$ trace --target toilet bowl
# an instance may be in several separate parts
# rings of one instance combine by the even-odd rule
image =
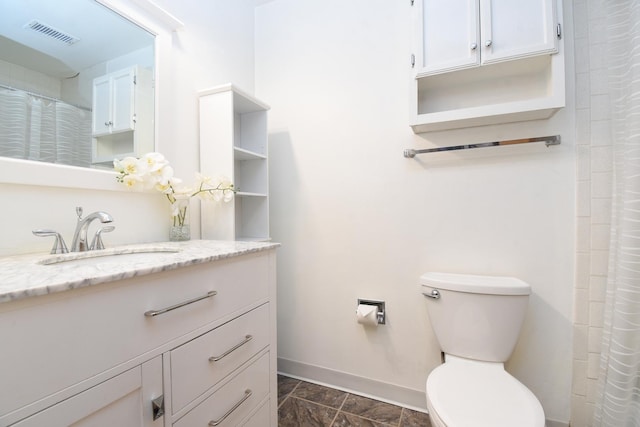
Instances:
[[[470,361],[449,356],[447,362],[432,371],[426,382],[427,404],[433,427],[516,427],[543,427],[545,423],[542,406],[530,390],[503,369],[502,364],[493,362]]]
[[[427,406],[433,427],[545,427],[544,411],[540,403],[532,392],[504,369],[504,363],[510,356],[517,341],[524,318],[531,286],[516,278],[463,275],[443,273],[425,273],[420,279],[422,292],[428,302],[428,311],[432,326],[445,357],[445,362],[430,373],[426,383]]]

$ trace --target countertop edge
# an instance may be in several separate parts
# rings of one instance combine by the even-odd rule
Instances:
[[[111,264],[105,267],[99,263],[100,257],[96,257],[96,265],[71,267],[64,263],[48,265],[43,265],[43,260],[52,259],[55,255],[31,254],[0,258],[0,304],[82,288],[191,266],[275,249],[281,245],[277,243],[263,242],[214,241],[196,240],[184,242],[168,242],[121,246],[122,253],[160,247],[176,250],[169,258],[157,260],[153,251],[148,252],[148,261],[129,263]],[[87,258],[86,253],[70,254],[69,260]],[[119,253],[114,251],[112,247],[111,254]]]

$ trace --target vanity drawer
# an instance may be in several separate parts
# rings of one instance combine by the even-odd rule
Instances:
[[[170,352],[171,366],[173,412],[176,413],[195,398],[203,393],[240,366],[269,344],[269,304],[265,304],[185,344]]]
[[[269,255],[264,253],[256,253],[132,278],[57,294],[20,301],[0,307],[0,341],[2,345],[0,369],[0,420],[4,415],[58,392],[54,400],[67,398],[85,386],[77,384],[84,381],[87,386],[100,379],[94,377],[109,370],[126,368],[142,357],[149,357],[168,350],[187,334],[201,334],[206,332],[205,326],[229,320],[245,308],[268,299]],[[171,307],[206,294],[215,290],[217,295],[153,316],[145,316],[145,312]],[[37,402],[43,406],[49,402]]]
[[[219,422],[218,427],[224,427],[237,426],[265,399],[269,392],[269,353],[267,352],[225,384],[213,394],[172,425],[179,427],[205,426],[212,421]]]

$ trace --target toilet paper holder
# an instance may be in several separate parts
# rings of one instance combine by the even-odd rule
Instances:
[[[371,305],[377,307],[377,324],[386,324],[386,317],[385,302],[383,301],[374,300],[358,299],[357,302],[357,306],[362,305]]]

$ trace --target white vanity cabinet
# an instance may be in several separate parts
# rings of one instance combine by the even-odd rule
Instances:
[[[270,249],[53,294],[0,303],[0,426],[143,426],[148,427],[193,426],[192,419],[202,420],[202,426],[214,420],[221,426],[237,426],[258,421],[259,426],[277,426],[275,275],[275,250]]]
[[[136,66],[112,72],[94,79],[93,84],[92,123],[93,149],[92,163],[98,163],[111,162],[114,157],[123,157],[127,155],[139,156],[153,149],[153,84],[150,70]]]
[[[564,58],[562,35],[562,0],[452,0],[448,1],[430,0],[412,0],[414,17],[413,78],[411,105],[411,126],[416,133],[492,124],[548,118],[565,105]]]
[[[268,142],[267,137],[267,112],[270,107],[264,103],[230,84],[199,91],[200,140],[200,169],[203,174],[214,173],[221,174],[232,179],[237,192],[233,203],[201,203],[201,229],[203,238],[212,239],[259,241],[266,241],[270,239],[269,226]]]

